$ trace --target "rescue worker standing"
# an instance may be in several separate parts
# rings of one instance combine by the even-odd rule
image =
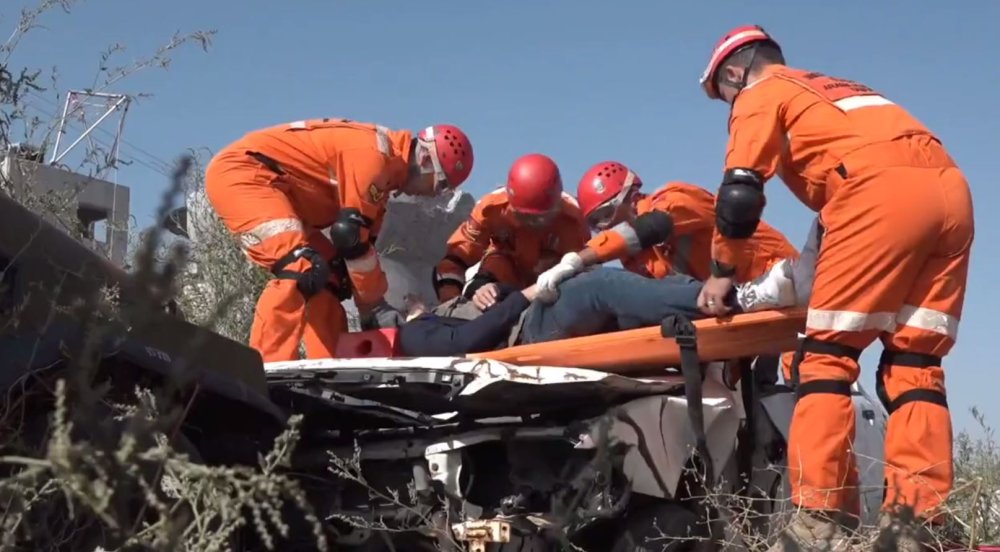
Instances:
[[[619,162],[606,161],[593,165],[579,181],[577,193],[578,202],[588,225],[598,233],[586,243],[586,249],[567,253],[559,263],[538,277],[539,297],[546,301],[553,300],[559,283],[591,265],[621,258],[624,268],[641,275],[661,279],[673,272],[687,275],[704,282],[711,274],[711,248],[715,219],[714,196],[704,188],[681,182],[669,182],[648,196],[640,192],[642,181],[633,171]],[[778,231],[764,222],[742,248],[751,261],[740,268],[739,281],[749,281],[763,274],[774,264],[785,258],[795,259],[798,255],[794,246]]]
[[[563,191],[563,184],[557,164],[548,156],[534,152],[516,159],[509,170],[506,185],[486,195],[478,202],[470,216],[448,239],[446,255],[434,269],[433,282],[439,301],[447,301],[462,293],[463,285],[467,297],[472,298],[478,288],[489,283],[505,283],[522,289],[534,282],[539,273],[556,263],[564,253],[579,250],[590,236],[576,201]],[[469,282],[464,281],[466,271],[481,260],[480,268]]]
[[[347,331],[347,320],[341,301],[352,295],[364,319],[383,327],[400,324],[402,315],[383,300],[388,284],[373,246],[391,192],[428,196],[459,186],[468,178],[473,166],[473,151],[469,139],[460,129],[449,125],[428,126],[415,136],[408,130],[391,130],[379,125],[340,119],[315,119],[274,126],[248,133],[219,152],[206,168],[206,195],[227,228],[238,237],[250,260],[270,271],[276,278],[267,283],[257,303],[249,341],[266,362],[298,359],[299,342],[304,340],[307,358],[333,358],[339,334]],[[329,228],[329,239],[322,233]]]
[[[763,184],[777,174],[803,203],[819,213],[822,232],[799,367],[798,399],[789,435],[789,477],[797,514],[785,536],[806,546],[823,537],[833,541],[844,534],[823,512],[856,509],[847,503],[856,477],[852,449],[856,421],[849,388],[859,375],[858,356],[874,340],[880,337],[884,348],[879,367],[879,394],[889,413],[885,449],[887,489],[880,526],[890,526],[896,505],[911,506],[922,519],[934,522],[953,485],[952,428],[946,400],[942,359],[954,345],[963,304],[974,227],[971,194],[965,178],[936,136],[903,108],[864,84],[786,66],[780,46],[758,25],[734,28],[717,44],[700,82],[709,98],[730,102],[729,141],[716,208],[718,214],[714,258],[721,269],[705,284],[699,302],[706,313],[723,314],[722,299],[732,285],[732,276],[746,263],[741,243],[756,230],[765,202]],[[898,540],[901,550],[915,550],[924,536],[912,535]]]

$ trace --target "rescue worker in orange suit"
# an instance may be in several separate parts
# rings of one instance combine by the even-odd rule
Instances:
[[[485,196],[478,202],[470,216],[449,238],[446,254],[434,271],[434,285],[440,301],[446,301],[462,293],[472,299],[480,287],[490,283],[500,283],[523,287],[530,285],[543,270],[553,265],[567,252],[579,250],[590,236],[577,203],[570,195],[564,193],[560,171],[556,163],[546,155],[533,153],[517,158],[509,170],[506,185]],[[466,271],[481,260],[479,269],[469,282],[464,281]]]
[[[605,161],[592,166],[578,182],[577,199],[588,226],[598,232],[582,249],[568,253],[557,264],[538,277],[541,301],[554,300],[558,284],[589,266],[620,258],[626,269],[644,276],[660,279],[674,271],[704,281],[710,274],[712,236],[715,222],[714,196],[704,188],[681,182],[670,182],[647,196],[640,192],[642,181],[633,171],[619,162]],[[748,282],[767,272],[770,267],[783,259],[796,259],[799,253],[783,234],[766,224],[761,224],[751,239],[744,246],[747,256],[753,260],[741,268],[738,278],[741,282]]]
[[[878,370],[878,392],[889,413],[885,447],[887,489],[880,524],[884,529],[901,522],[896,508],[907,505],[923,520],[934,524],[953,485],[952,427],[946,399],[942,359],[954,345],[963,304],[974,228],[971,195],[966,179],[935,134],[900,106],[862,83],[786,66],[779,44],[757,25],[734,28],[716,45],[700,82],[708,96],[731,104],[728,143],[721,186],[717,194],[716,273],[705,285],[699,300],[705,313],[723,314],[723,299],[746,260],[742,243],[757,227],[765,204],[764,183],[777,174],[803,203],[819,213],[821,233],[798,373],[798,399],[790,429],[788,476],[798,513],[786,536],[810,544],[823,535],[832,542],[845,533],[830,512],[858,510],[855,501],[856,468],[851,450],[856,422],[849,388],[859,375],[858,356],[878,337],[884,346]],[[927,533],[913,532],[899,541],[901,550],[917,549]]]
[[[274,274],[258,299],[249,344],[260,352],[265,362],[297,359],[300,341],[305,344],[307,358],[333,358],[339,334],[347,331],[346,315],[340,301],[353,296],[365,326],[392,327],[402,322],[401,314],[384,301],[387,280],[373,246],[391,193],[430,196],[455,188],[467,179],[473,167],[473,150],[467,135],[452,125],[433,125],[414,135],[410,130],[391,130],[380,125],[337,119],[316,119],[283,124],[250,132],[219,152],[207,166],[205,187],[208,199],[227,228],[239,238],[249,259]]]

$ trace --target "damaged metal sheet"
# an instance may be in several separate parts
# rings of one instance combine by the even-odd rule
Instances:
[[[589,406],[602,407],[653,394],[678,393],[682,388],[681,377],[675,376],[643,379],[626,377],[593,370],[539,366],[518,366],[498,361],[441,357],[409,358],[325,359],[267,363],[265,369],[270,385],[299,380],[319,381],[340,393],[400,408],[434,414],[456,412],[477,417],[530,414],[556,410],[579,409]]]
[[[657,395],[636,399],[612,409],[603,417],[592,421],[589,432],[581,437],[579,448],[593,448],[601,445],[602,435],[607,435],[611,444],[622,443],[629,445],[623,469],[635,492],[651,496],[666,498],[674,496],[686,463],[694,451],[695,438],[690,426],[685,397]],[[734,393],[716,379],[708,376],[703,385],[703,408],[708,445],[717,477],[733,452],[737,431],[744,416],[742,410],[736,407]]]
[[[273,389],[271,395],[273,400],[288,410],[309,415],[336,417],[338,429],[376,429],[386,427],[405,426],[416,427],[435,424],[434,418],[422,413],[390,406],[374,401],[352,397],[335,391],[315,382],[289,382]]]
[[[463,468],[461,450],[484,442],[514,439],[549,439],[562,437],[576,442],[577,449],[594,449],[625,444],[626,452],[622,468],[634,492],[661,498],[669,498],[675,495],[685,465],[692,453],[695,441],[688,422],[687,405],[683,397],[660,394],[638,398],[610,408],[604,414],[578,422],[582,429],[575,433],[567,427],[486,428],[459,433],[427,446],[425,452],[432,478],[438,480],[456,497],[463,496],[458,484],[458,475]],[[703,407],[709,451],[717,468],[716,477],[732,454],[737,431],[743,418],[742,410],[736,407],[733,393],[718,380],[719,370],[715,369],[705,380]]]

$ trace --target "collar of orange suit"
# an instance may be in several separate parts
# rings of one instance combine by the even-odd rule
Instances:
[[[749,89],[768,77],[769,77],[785,68],[786,66],[779,64],[772,64],[761,69],[757,77],[747,84],[747,85],[743,90]]]
[[[413,142],[413,136],[411,131],[403,130],[390,131],[391,155],[387,165],[388,179],[391,189],[397,189],[403,186],[406,182],[409,176],[409,165],[412,152]]]

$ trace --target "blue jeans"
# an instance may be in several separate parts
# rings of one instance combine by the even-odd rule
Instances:
[[[703,283],[688,276],[672,275],[662,279],[652,279],[618,268],[600,267],[567,279],[559,285],[559,298],[552,304],[532,303],[525,316],[519,338],[520,345],[635,328],[656,325],[669,315],[680,314],[694,320],[706,317],[697,307],[697,299]]]

